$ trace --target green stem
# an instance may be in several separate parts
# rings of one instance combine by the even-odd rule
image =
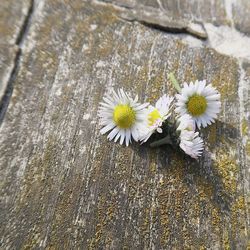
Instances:
[[[179,93],[181,93],[181,89],[179,84],[173,73],[172,72],[168,74],[168,77],[171,82],[175,88]]]
[[[150,146],[150,147],[155,148],[153,147],[158,147],[162,145],[169,144],[170,144],[171,146],[172,142],[169,136],[168,136],[164,137],[164,138],[157,141],[151,143]]]

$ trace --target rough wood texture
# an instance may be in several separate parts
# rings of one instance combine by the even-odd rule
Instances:
[[[0,128],[0,145],[1,249],[8,249],[247,249],[249,220],[248,207],[250,149],[249,126],[250,64],[246,59],[220,54],[207,43],[187,35],[161,31],[136,22],[125,21],[119,17],[122,10],[111,4],[96,2],[48,0],[41,0],[36,7],[29,32],[23,43],[21,64],[17,76],[13,81],[14,89],[8,109]],[[165,92],[175,94],[174,90],[167,80],[167,74],[172,70],[180,82],[198,79],[206,79],[219,89],[222,95],[222,110],[218,122],[201,132],[207,144],[204,156],[197,162],[169,148],[153,149],[135,144],[125,147],[107,141],[106,137],[100,135],[97,117],[98,102],[110,87],[122,87],[140,96],[141,101],[154,101]],[[217,7],[217,1],[212,1],[212,9],[204,5],[203,11],[216,19],[218,11],[226,11]],[[177,17],[181,19],[187,9],[193,10],[191,3],[189,8],[178,7]],[[211,20],[204,17],[204,23]]]
[[[227,14],[224,2],[222,1],[216,1],[196,0],[192,1],[172,0],[166,0],[168,1],[160,0],[155,0],[157,1],[151,0],[105,0],[103,1],[111,3],[128,8],[132,8],[135,9],[139,8],[150,9],[157,9],[163,11],[167,16],[189,19],[194,19],[208,22],[212,22],[219,25],[227,23]]]
[[[25,20],[28,13],[31,2],[29,0],[19,1],[10,0],[8,1],[1,1],[0,4],[0,102],[4,94],[8,85],[9,80],[15,69],[20,52],[19,51],[19,47],[21,40],[22,32],[24,31],[23,26],[25,24]],[[0,106],[2,106],[1,101]]]

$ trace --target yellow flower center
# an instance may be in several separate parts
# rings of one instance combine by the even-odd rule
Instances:
[[[149,126],[152,126],[155,122],[157,120],[160,118],[161,118],[161,116],[158,110],[156,109],[154,109],[151,113],[150,112],[148,116]]]
[[[191,96],[188,101],[187,104],[187,109],[189,113],[193,116],[199,116],[203,114],[206,110],[207,106],[207,102],[204,96],[203,96],[196,94],[192,96]]]
[[[117,105],[114,110],[113,115],[113,119],[116,125],[119,127],[124,129],[132,127],[135,121],[135,113],[133,109],[128,105]]]

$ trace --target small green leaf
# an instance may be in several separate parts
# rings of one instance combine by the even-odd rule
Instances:
[[[181,89],[179,84],[173,73],[172,72],[168,74],[168,78],[171,82],[175,88],[179,93],[181,93]]]

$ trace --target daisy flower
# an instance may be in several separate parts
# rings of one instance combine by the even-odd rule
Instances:
[[[191,82],[190,84],[184,83],[184,87],[181,89],[180,94],[176,95],[177,100],[176,107],[177,105],[176,112],[180,114],[181,116],[185,114],[189,114],[195,122],[199,130],[201,126],[205,127],[215,121],[219,112],[221,107],[220,96],[219,92],[214,88],[211,84],[207,85],[205,80],[201,81],[196,80],[196,83]]]
[[[151,105],[147,108],[145,119],[147,122],[147,126],[144,132],[140,138],[140,139],[143,143],[147,141],[152,134],[156,131],[156,132],[161,133],[163,132],[161,127],[162,127],[163,122],[168,119],[171,114],[170,112],[171,108],[171,104],[174,98],[169,96],[165,94],[156,102],[155,107]]]
[[[142,104],[138,103],[138,95],[134,99],[128,94],[123,91],[123,89],[119,89],[117,93],[112,89],[111,94],[106,94],[103,98],[103,102],[101,102],[98,114],[100,118],[100,125],[104,127],[99,131],[104,134],[110,131],[107,138],[110,140],[118,141],[119,138],[121,146],[124,142],[128,146],[131,142],[132,138],[136,141],[138,141],[140,134],[140,132],[145,130],[146,126],[145,116],[146,110],[148,103]]]
[[[204,148],[204,144],[202,139],[199,137],[199,133],[195,131],[195,125],[194,121],[190,115],[184,114],[186,115],[184,115],[178,119],[179,125],[177,129],[179,132],[180,130],[180,137],[179,135],[180,141],[180,145],[179,145],[184,152],[193,158],[197,159],[202,153]]]
[[[193,158],[196,159],[202,154],[204,148],[204,144],[202,138],[199,137],[199,133],[197,132],[185,130],[183,130],[180,135],[180,141],[181,139],[180,145],[181,149],[187,154]]]

